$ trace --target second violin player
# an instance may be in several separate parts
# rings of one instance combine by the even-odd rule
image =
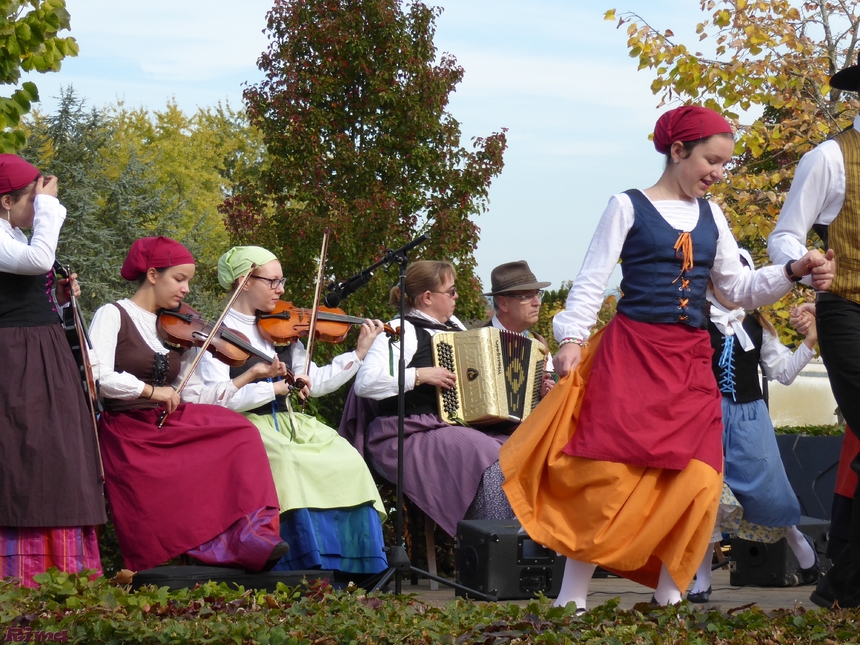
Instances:
[[[242,367],[230,368],[207,355],[202,359],[198,372],[202,382],[189,385],[182,399],[212,401],[246,415],[258,428],[267,451],[280,502],[282,539],[290,543],[291,550],[274,569],[286,570],[320,568],[357,574],[374,574],[386,568],[381,525],[385,511],[371,474],[359,453],[333,430],[312,417],[290,409],[287,402],[289,387],[284,381],[263,378],[238,389],[233,379],[257,360],[254,356]],[[275,255],[259,246],[239,246],[231,249],[218,260],[218,279],[223,288],[235,290],[244,276],[251,271],[251,279],[246,283],[224,321],[227,326],[246,335],[255,348],[272,356],[276,347],[260,334],[256,313],[274,311],[284,293],[284,280],[281,266]],[[334,391],[350,380],[358,370],[371,344],[383,329],[382,322],[366,320],[362,326],[356,349],[337,356],[330,365],[320,366],[310,363],[310,382],[303,393],[318,397]],[[302,343],[298,341],[278,349],[279,358],[300,378],[309,359]]]

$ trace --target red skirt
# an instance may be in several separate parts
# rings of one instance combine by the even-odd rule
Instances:
[[[606,328],[595,356],[577,430],[563,451],[568,455],[644,467],[683,470],[693,458],[708,464],[718,473],[722,472],[722,427],[721,398],[711,366],[712,349],[707,331],[680,324],[659,324],[638,322],[618,313]]]
[[[243,416],[221,407],[197,404],[183,404],[168,416],[163,428],[156,427],[161,410],[139,410],[122,413],[105,412],[100,418],[101,446],[105,471],[105,487],[121,551],[127,567],[134,570],[151,568],[203,544],[223,532],[236,521],[264,507],[278,508],[278,501],[267,456],[258,429]]]

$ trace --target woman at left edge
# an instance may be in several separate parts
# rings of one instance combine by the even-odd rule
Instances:
[[[265,451],[256,428],[240,415],[210,405],[182,404],[171,384],[179,380],[180,371],[188,368],[194,353],[165,348],[156,331],[157,309],[178,307],[187,294],[195,269],[193,255],[182,245],[166,237],[141,238],[134,242],[122,267],[122,277],[138,284],[133,297],[101,307],[95,314],[89,333],[100,359],[100,388],[106,408],[99,421],[106,491],[120,547],[126,566],[134,570],[149,569],[184,553],[205,564],[259,570],[273,565],[289,548],[279,538],[278,501]],[[164,410],[169,413],[162,428],[157,425]],[[255,369],[264,371],[271,368],[267,365]]]
[[[98,472],[94,431],[81,386],[80,377],[58,315],[58,307],[69,302],[69,285],[56,285],[52,269],[60,231],[67,212],[57,199],[57,177],[42,177],[36,168],[16,155],[4,154],[0,156],[0,346],[0,362],[4,367],[4,378],[0,387],[0,455],[4,456],[0,476],[0,578],[17,577],[25,587],[37,587],[32,577],[52,567],[68,572],[91,570],[102,573],[95,526],[106,522],[102,487]],[[33,233],[29,240],[20,229],[31,227]]]

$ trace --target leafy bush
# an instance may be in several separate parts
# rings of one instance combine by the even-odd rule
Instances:
[[[22,589],[10,583],[0,583],[0,629],[7,639],[24,631],[78,643],[236,643],[328,645],[347,643],[374,645],[453,643],[478,643],[488,645],[546,643],[716,643],[731,645],[765,643],[856,642],[860,612],[848,610],[780,610],[768,615],[755,607],[741,607],[726,614],[685,603],[663,609],[642,602],[630,610],[619,610],[617,600],[611,600],[580,616],[565,608],[555,608],[543,597],[521,607],[511,603],[477,603],[458,598],[441,608],[430,606],[411,596],[367,593],[357,588],[337,592],[323,582],[292,589],[282,585],[273,593],[206,583],[187,591],[148,587],[135,591],[102,578],[94,579],[52,571],[38,576],[40,589]]]
[[[825,425],[786,426],[774,428],[777,434],[799,434],[811,436],[840,436],[844,434],[845,426],[837,424],[829,424]]]

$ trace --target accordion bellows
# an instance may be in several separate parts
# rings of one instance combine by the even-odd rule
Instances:
[[[456,376],[456,386],[450,390],[436,387],[441,419],[450,424],[462,423],[478,426],[503,422],[522,422],[538,403],[546,358],[546,349],[541,342],[517,333],[490,327],[461,332],[439,332],[431,338],[434,364],[451,370]]]

